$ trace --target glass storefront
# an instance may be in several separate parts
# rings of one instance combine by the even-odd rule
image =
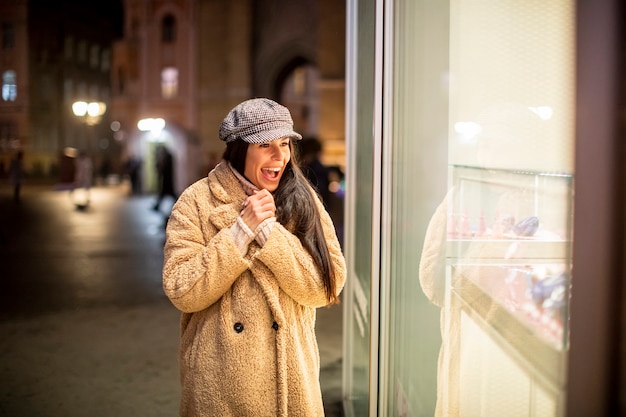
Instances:
[[[373,204],[380,189],[379,176],[375,174],[381,163],[374,158],[380,145],[376,140],[376,135],[372,126],[376,125],[374,108],[380,99],[376,87],[379,74],[375,69],[376,61],[377,14],[375,1],[365,2],[348,9],[348,13],[353,13],[353,17],[348,24],[350,28],[349,41],[354,47],[352,51],[353,56],[358,58],[359,64],[350,71],[348,82],[361,87],[349,89],[354,95],[347,100],[355,115],[350,119],[354,122],[347,129],[353,133],[347,135],[355,141],[346,145],[363,151],[350,154],[347,182],[354,184],[350,191],[351,211],[355,215],[347,217],[345,228],[359,231],[358,235],[345,236],[347,252],[346,257],[351,259],[350,266],[350,298],[344,310],[344,325],[344,333],[348,342],[346,349],[350,349],[344,356],[344,385],[350,392],[349,413],[356,416],[370,414],[371,380],[375,379],[373,373],[377,369],[370,366],[371,357],[376,355],[376,348],[372,351],[378,332],[377,321],[372,319],[372,304],[377,310],[378,302],[372,303],[371,289],[378,286],[378,257],[374,248],[378,246],[377,232],[379,225],[375,220],[380,209],[379,204]]]
[[[402,1],[348,0],[348,179],[346,241],[349,276],[344,297],[344,383],[348,416],[564,416],[572,258],[575,82],[575,2],[568,0],[498,0]]]

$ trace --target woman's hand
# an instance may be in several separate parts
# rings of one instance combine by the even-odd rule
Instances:
[[[253,231],[258,227],[258,225],[268,218],[275,217],[276,211],[276,206],[272,195],[268,190],[265,189],[257,191],[251,196],[248,197],[243,203],[243,208],[240,214],[243,220],[249,228]]]

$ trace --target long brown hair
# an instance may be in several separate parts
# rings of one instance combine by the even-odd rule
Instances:
[[[324,235],[317,204],[315,193],[299,167],[298,156],[294,149],[293,140],[290,141],[291,158],[282,176],[278,187],[273,193],[276,206],[276,216],[279,223],[288,228],[300,241],[304,247],[311,255],[322,274],[326,295],[331,305],[338,302],[335,283],[335,273]],[[223,156],[242,176],[245,170],[245,161],[249,144],[241,139],[228,142]]]

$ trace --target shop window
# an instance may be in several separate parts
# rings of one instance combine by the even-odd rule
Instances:
[[[163,18],[162,23],[162,43],[173,43],[176,39],[176,22],[173,16],[168,14]]]
[[[163,69],[161,73],[161,85],[162,97],[166,99],[170,99],[176,97],[178,92],[178,69],[173,67],[168,67]]]
[[[8,70],[3,73],[2,78],[2,101],[15,101],[17,97],[17,93],[16,74],[14,70]]]

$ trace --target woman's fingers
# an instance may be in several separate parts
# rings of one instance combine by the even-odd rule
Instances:
[[[255,230],[260,223],[266,219],[275,216],[276,209],[273,197],[267,190],[261,190],[250,196],[243,202],[243,207],[240,214],[245,222],[251,230]]]
[[[253,209],[261,208],[261,211],[271,210],[275,213],[275,205],[274,200],[272,195],[269,191],[265,190],[261,190],[250,196],[244,201],[244,208],[249,207],[253,207]]]

